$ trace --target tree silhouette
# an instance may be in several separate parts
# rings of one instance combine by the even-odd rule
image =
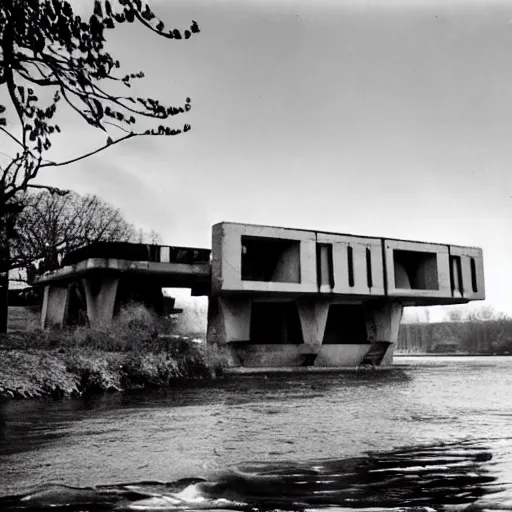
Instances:
[[[31,284],[34,278],[46,271],[58,269],[61,259],[72,251],[95,242],[143,242],[157,235],[136,230],[134,226],[126,221],[121,211],[94,195],[82,196],[74,192],[62,196],[45,191],[29,194],[25,199],[25,207],[17,219],[15,238],[11,240],[11,268],[20,270],[18,280]]]
[[[117,89],[129,90],[133,81],[144,77],[142,72],[120,74],[120,62],[105,49],[107,33],[121,24],[137,22],[164,38],[178,40],[188,39],[200,31],[195,21],[185,30],[167,28],[143,0],[95,0],[93,12],[87,20],[76,14],[70,0],[0,0],[0,135],[14,147],[12,155],[1,152],[7,163],[0,165],[0,332],[6,331],[8,272],[10,265],[9,241],[14,235],[14,225],[25,205],[20,194],[30,188],[45,188],[53,193],[65,193],[54,188],[34,184],[33,180],[43,168],[64,166],[83,159],[136,136],[173,136],[189,130],[190,125],[172,126],[167,124],[170,119],[189,110],[192,105],[187,97],[180,106],[164,105],[156,99],[120,94]],[[105,133],[104,143],[90,151],[62,161],[54,161],[44,158],[61,128],[55,121],[60,106],[71,108],[85,123]],[[141,120],[145,120],[143,129],[137,129]]]

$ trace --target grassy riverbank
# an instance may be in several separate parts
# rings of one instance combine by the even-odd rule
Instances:
[[[116,391],[148,387],[165,387],[184,380],[214,378],[222,372],[222,363],[207,356],[205,343],[187,337],[162,334],[162,324],[141,308],[132,307],[122,313],[114,325],[107,328],[95,328],[80,327],[65,330],[17,332],[0,337],[0,398],[60,397],[79,396],[93,392]]]

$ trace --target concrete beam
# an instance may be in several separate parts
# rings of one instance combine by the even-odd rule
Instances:
[[[67,266],[52,272],[47,273],[37,279],[36,284],[41,285],[49,284],[58,281],[64,281],[78,278],[93,273],[104,275],[105,271],[111,272],[128,273],[156,278],[164,286],[190,287],[197,284],[208,282],[210,275],[210,263],[193,263],[195,264],[140,261],[135,261],[112,258],[89,258],[76,264]]]

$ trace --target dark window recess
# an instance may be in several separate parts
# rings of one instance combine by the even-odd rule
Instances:
[[[334,289],[333,253],[333,248],[332,244],[317,244],[317,281],[319,286],[327,285]]]
[[[463,292],[462,273],[461,256],[450,256],[450,274],[451,286],[452,292],[456,291],[462,294]]]
[[[297,306],[293,300],[289,302],[253,302],[251,311],[250,334],[250,342],[260,344],[299,344],[303,343],[303,336]]]
[[[476,264],[474,258],[470,258],[471,279],[472,285],[472,290],[475,294],[476,293],[478,292],[477,281],[476,268]]]
[[[242,236],[241,239],[242,250],[241,259],[241,267],[242,280],[251,281],[300,283],[300,241],[258,237]]]
[[[371,254],[371,250],[370,248],[366,248],[366,261],[367,279],[367,283],[369,288],[373,288],[372,264]]]
[[[395,281],[395,288],[400,289],[435,290],[439,290],[439,285],[436,253],[401,250],[393,250]]]
[[[348,282],[350,287],[354,287],[354,274],[353,253],[353,249],[350,245],[347,248],[347,252],[348,274]]]
[[[367,343],[367,336],[366,321],[363,306],[359,305],[334,304],[329,306],[327,321],[324,335],[323,344],[363,344]]]

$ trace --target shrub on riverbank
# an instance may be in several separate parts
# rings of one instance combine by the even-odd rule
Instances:
[[[52,330],[12,333],[0,338],[0,396],[9,397],[41,396],[71,396],[91,392],[118,390],[147,387],[164,387],[180,380],[214,378],[223,370],[220,360],[209,357],[204,340],[194,340],[188,337],[169,334],[170,326],[140,306],[132,305],[123,310],[112,326],[106,327],[78,327],[71,329]]]

